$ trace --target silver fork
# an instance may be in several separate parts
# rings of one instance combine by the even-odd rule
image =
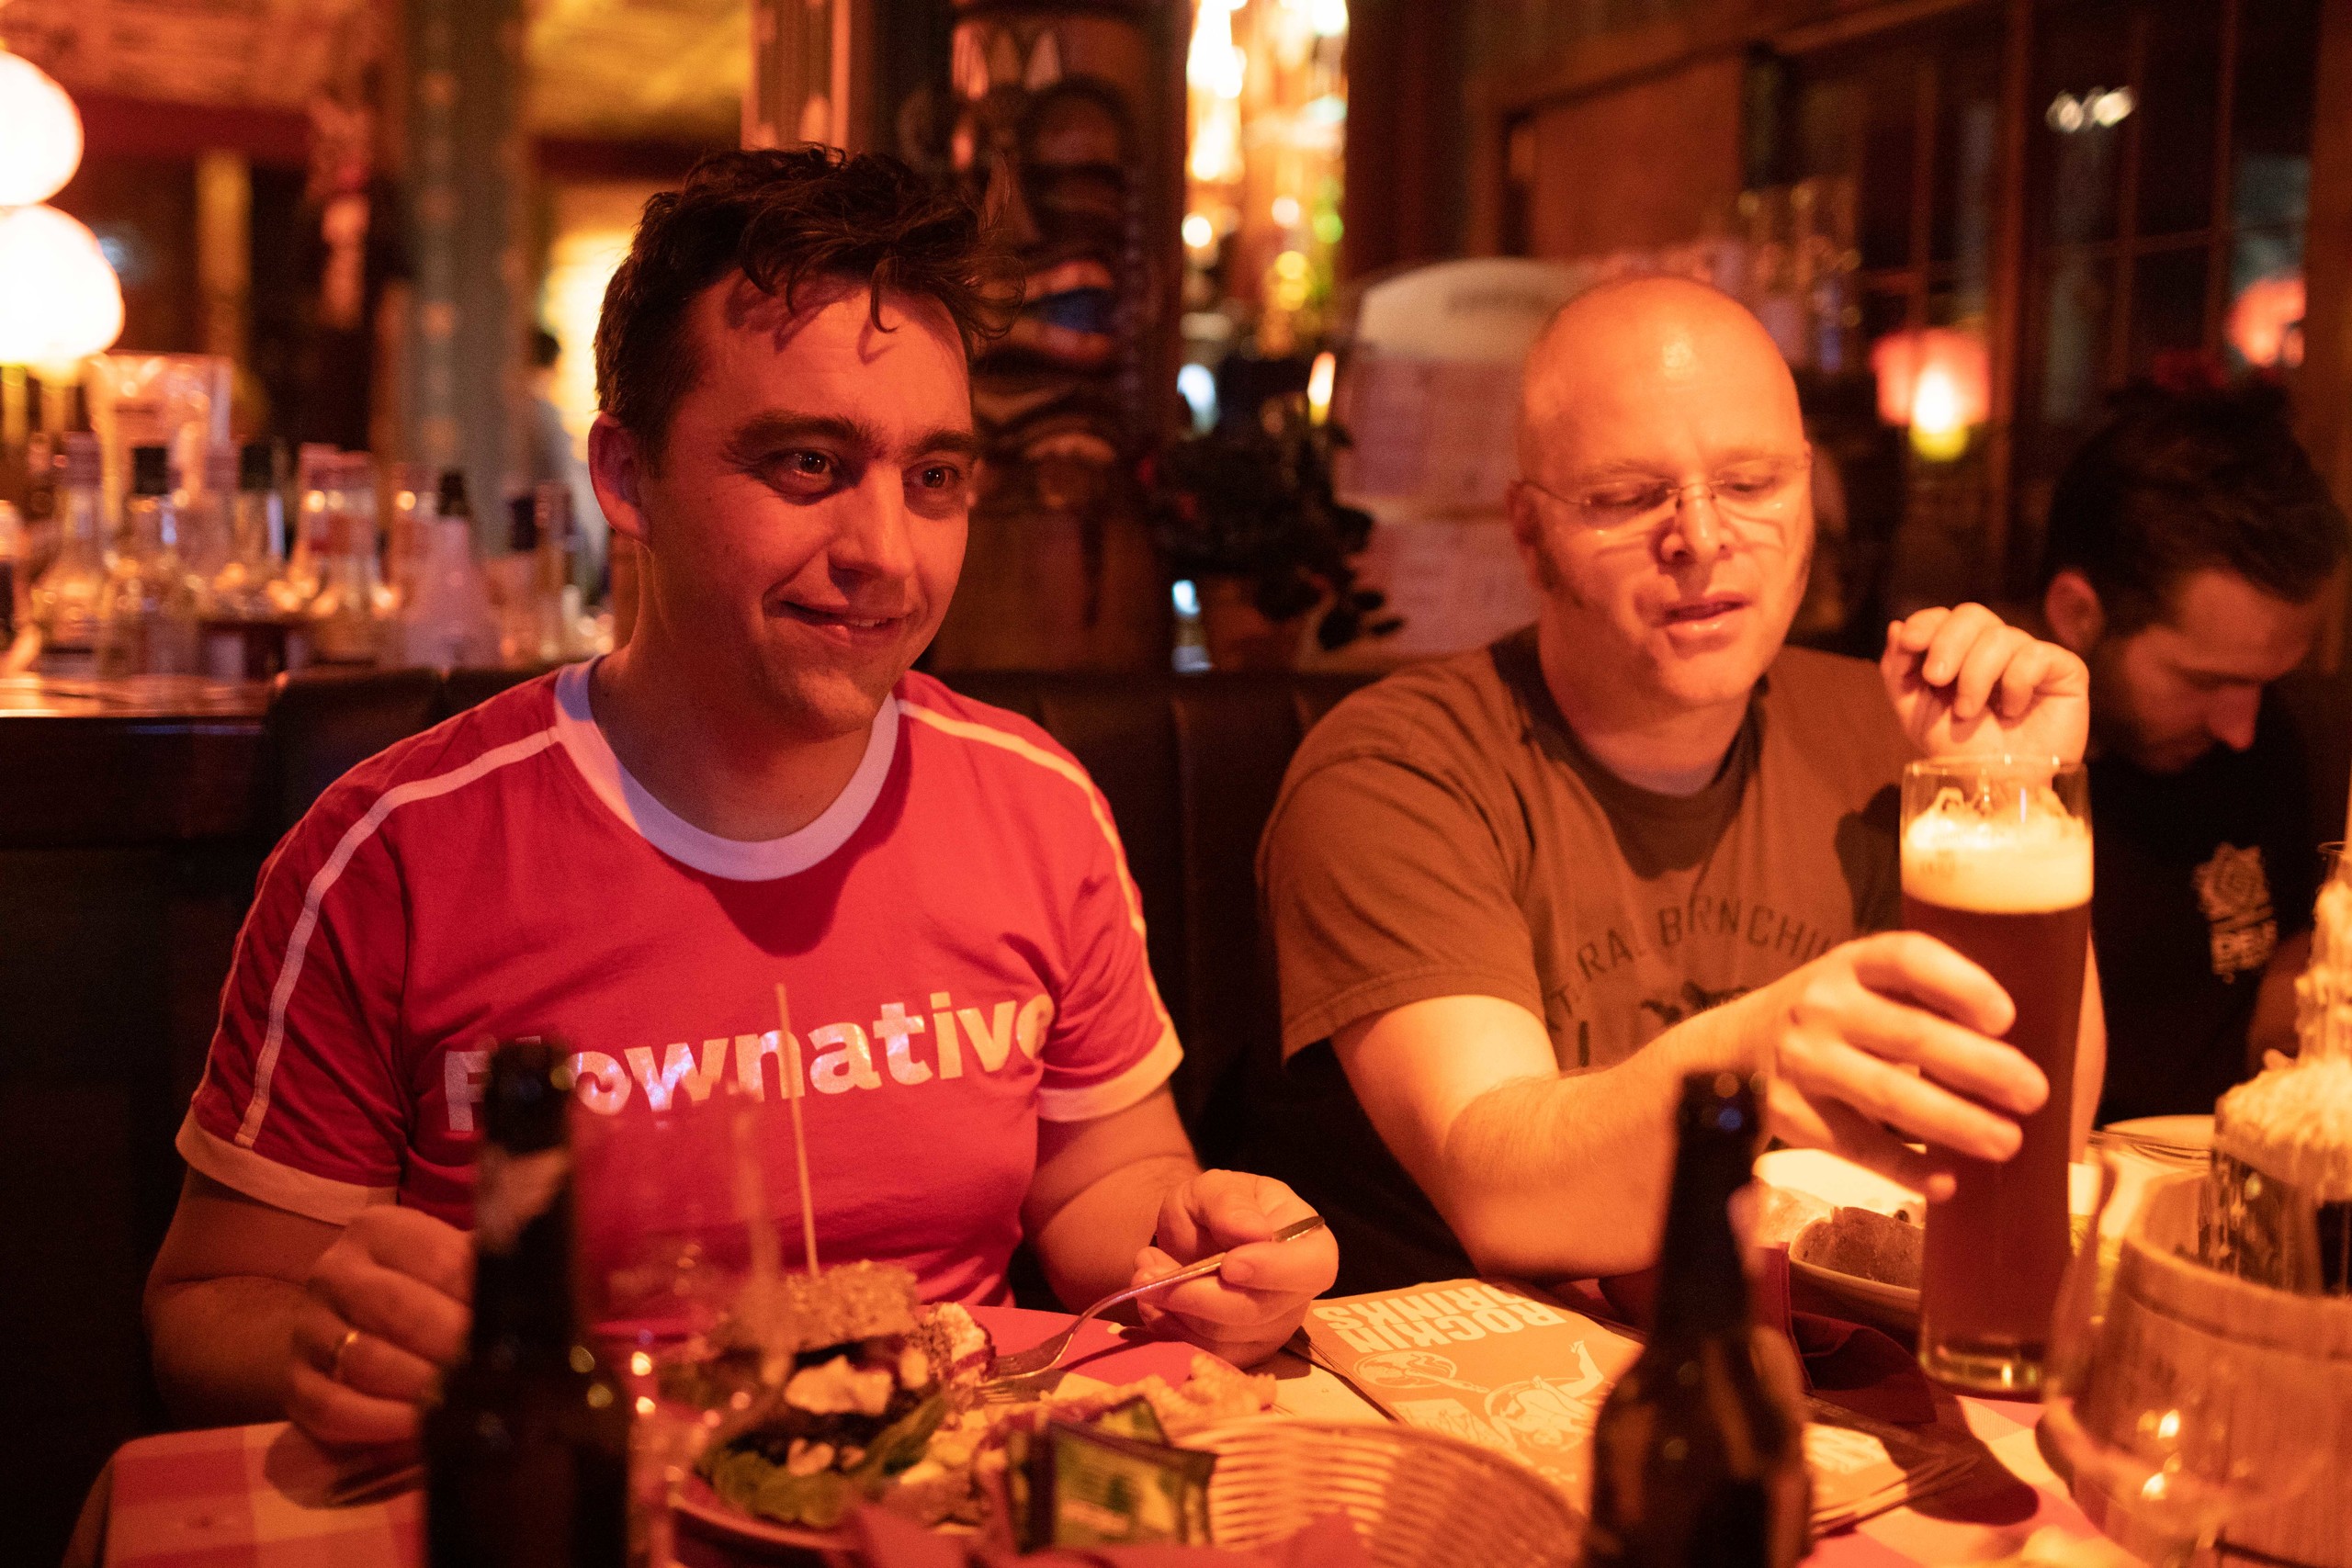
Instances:
[[[1221,1251],[1165,1276],[1108,1294],[1085,1309],[1062,1332],[1028,1349],[1010,1356],[998,1355],[982,1387],[983,1399],[993,1404],[1025,1400],[1044,1391],[1046,1375],[1055,1370],[1067,1355],[1076,1334],[1082,1325],[1113,1307],[1181,1283],[1216,1273],[1228,1254]],[[1313,1215],[1278,1229],[1268,1241],[1286,1242],[1326,1227],[1321,1215]]]

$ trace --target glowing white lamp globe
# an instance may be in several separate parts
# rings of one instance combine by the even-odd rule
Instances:
[[[119,334],[125,322],[119,280],[91,231],[69,215],[43,205],[0,209],[0,364],[60,367],[108,348]]]
[[[0,138],[0,209],[41,203],[65,185],[78,165],[84,150],[83,126],[74,105],[61,85],[29,61],[0,48],[0,125],[7,129]]]

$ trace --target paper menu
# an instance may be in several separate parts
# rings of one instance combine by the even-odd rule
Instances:
[[[1513,1284],[1460,1279],[1407,1290],[1316,1302],[1304,1325],[1313,1356],[1394,1418],[1508,1454],[1553,1483],[1580,1511],[1589,1506],[1590,1438],[1607,1391],[1643,1348],[1635,1337]],[[1804,1442],[1814,1483],[1814,1525],[1818,1533],[1839,1529],[1950,1483],[1973,1467],[1976,1449],[1972,1439],[1936,1428],[1896,1428],[1813,1401]]]
[[[1336,414],[1353,443],[1342,451],[1335,478],[1342,494],[1353,502],[1389,502],[1423,513],[1499,508],[1507,487],[1517,473],[1516,430],[1520,377],[1519,366],[1366,355],[1351,368]]]
[[[1510,1455],[1544,1475],[1581,1507],[1590,1486],[1586,1463],[1600,1404],[1611,1382],[1639,1354],[1640,1345],[1580,1314],[1539,1301],[1511,1286],[1456,1280],[1416,1290],[1315,1302],[1305,1326],[1315,1355],[1395,1418],[1408,1425],[1436,1430]]]

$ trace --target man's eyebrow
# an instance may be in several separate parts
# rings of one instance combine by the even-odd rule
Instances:
[[[752,416],[729,435],[726,450],[738,461],[752,461],[795,442],[824,441],[869,457],[885,451],[889,444],[884,434],[867,423],[842,416],[772,412]],[[982,447],[978,434],[967,428],[942,427],[921,434],[902,449],[914,454],[942,453],[976,458]]]
[[[1612,459],[1600,462],[1578,472],[1570,482],[1590,483],[1626,479],[1653,479],[1668,484],[1675,482],[1670,465],[1662,465],[1641,459]],[[1758,445],[1744,445],[1723,449],[1710,456],[1710,471],[1718,471],[1728,466],[1758,461],[1783,461],[1803,458],[1808,450],[1801,445],[1795,448]]]
[[[927,433],[909,444],[906,450],[918,454],[944,454],[977,459],[982,450],[982,442],[976,432],[968,428],[942,427]]]
[[[797,441],[821,440],[866,452],[877,451],[883,444],[878,433],[862,422],[843,417],[774,411],[752,416],[729,434],[726,445],[729,456],[739,460],[750,460],[763,457],[776,447]]]

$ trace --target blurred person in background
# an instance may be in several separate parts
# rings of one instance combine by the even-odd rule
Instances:
[[[531,435],[527,478],[532,486],[544,482],[562,483],[571,499],[571,514],[581,540],[579,585],[591,602],[600,597],[608,558],[609,527],[584,464],[581,459],[553,397],[555,368],[563,352],[560,341],[551,333],[540,327],[533,332],[531,393]]]
[[[2138,392],[2071,462],[2052,492],[2041,604],[2052,637],[2085,658],[2092,678],[2091,775],[2096,851],[2094,927],[2112,1043],[2099,1120],[2211,1111],[2218,1095],[2258,1067],[2264,1049],[2294,1050],[2294,981],[2306,964],[2324,843],[2337,838],[2345,809],[2352,724],[2335,682],[2297,675],[2340,592],[2346,522],[2267,389],[2242,394]]]

